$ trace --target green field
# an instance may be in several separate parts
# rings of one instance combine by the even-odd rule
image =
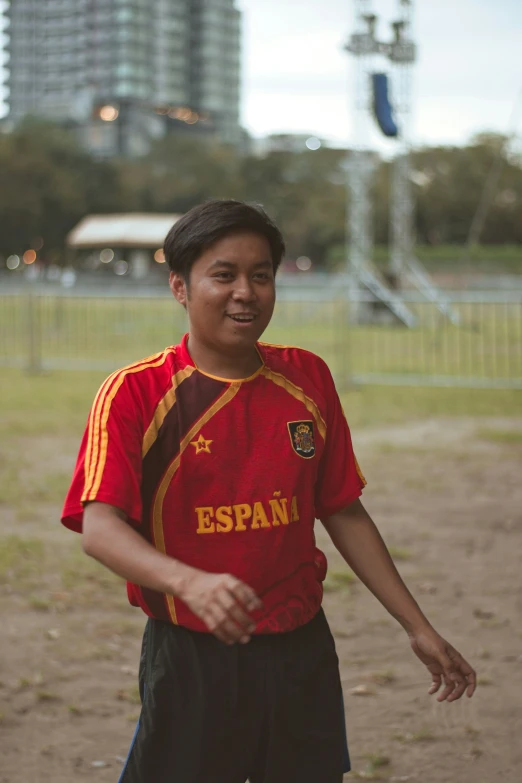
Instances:
[[[346,568],[319,524],[316,539],[330,561],[324,604],[335,636],[350,715],[358,712],[350,727],[355,779],[378,779],[382,765],[397,778],[413,777],[422,765],[425,783],[453,780],[475,783],[479,742],[489,740],[496,751],[483,779],[498,780],[496,758],[516,766],[505,716],[516,715],[520,675],[513,661],[519,650],[516,582],[511,577],[520,559],[520,461],[522,454],[522,391],[514,389],[472,389],[344,383],[341,396],[361,465],[369,482],[368,504],[405,579],[439,626],[481,669],[481,688],[499,680],[482,698],[495,699],[476,724],[468,702],[453,719],[427,702],[428,678],[414,665],[401,630]],[[169,299],[153,300],[88,300],[62,301],[59,314],[50,306],[39,315],[40,357],[60,359],[65,365],[106,363],[107,370],[59,369],[35,372],[15,367],[2,368],[0,387],[0,607],[7,632],[3,636],[0,728],[5,738],[2,768],[13,783],[26,783],[37,769],[40,783],[80,781],[92,776],[95,760],[109,760],[94,772],[99,780],[115,779],[116,760],[125,757],[140,710],[136,682],[144,615],[128,605],[122,581],[82,552],[80,537],[61,529],[59,517],[90,406],[108,369],[139,358],[175,341],[184,329],[183,314]],[[518,332],[494,314],[488,322],[478,310],[467,325],[457,328],[435,321],[418,330],[384,327],[349,327],[340,305],[295,304],[282,307],[268,334],[270,339],[313,346],[341,374],[344,368],[407,368],[415,366],[415,351],[422,355],[422,339],[432,341],[429,356],[438,373],[452,368],[448,358],[456,356],[455,335],[467,335],[477,353],[470,366],[474,373],[481,369],[480,350],[519,350]],[[27,362],[27,323],[15,307],[0,316],[3,352]],[[354,695],[363,685],[366,698]]]
[[[453,325],[428,303],[410,305],[418,317],[419,325],[411,329],[398,325],[352,325],[348,304],[342,301],[279,301],[273,320],[263,340],[304,347],[319,353],[331,367],[340,389],[347,389],[355,383],[386,383],[522,387],[522,301],[460,303],[455,306],[460,318],[459,326]],[[111,370],[158,351],[177,341],[186,329],[185,313],[169,296],[152,298],[108,297],[46,297],[9,296],[0,300],[0,364],[22,368],[53,369]]]
[[[462,245],[450,245],[446,244],[432,245],[424,245],[420,244],[415,247],[415,255],[427,270],[433,273],[452,273],[459,274],[471,272],[475,274],[522,274],[522,244],[486,245],[477,245],[468,250]],[[346,248],[343,244],[331,249],[329,256],[330,268],[337,268],[344,265],[346,257]],[[385,268],[389,262],[389,247],[385,245],[376,245],[374,249],[374,263],[380,268]]]

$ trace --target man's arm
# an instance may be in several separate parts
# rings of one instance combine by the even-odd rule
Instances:
[[[360,501],[356,500],[344,509],[322,521],[337,549],[350,567],[393,617],[397,619],[408,634],[413,651],[428,668],[432,676],[431,693],[437,693],[444,679],[444,688],[438,697],[438,701],[453,701],[461,697],[465,691],[470,697],[476,688],[476,675],[472,668],[453,647],[446,642],[432,627],[402,580],[374,523]]]
[[[86,505],[84,512],[82,541],[84,551],[123,578],[135,584],[178,597],[206,624],[210,631],[222,641],[229,644],[248,641],[256,625],[248,613],[262,607],[261,601],[249,586],[229,574],[214,574],[191,567],[158,551],[128,524],[126,515],[122,510],[110,505],[98,502],[93,502]]]

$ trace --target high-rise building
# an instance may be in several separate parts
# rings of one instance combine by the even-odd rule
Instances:
[[[77,127],[84,145],[98,155],[140,155],[147,151],[151,140],[173,131],[214,136],[226,143],[238,145],[244,137],[239,122],[240,48],[240,14],[232,0],[47,0],[10,0],[5,13],[8,19],[6,34],[9,119],[15,124],[28,114]]]

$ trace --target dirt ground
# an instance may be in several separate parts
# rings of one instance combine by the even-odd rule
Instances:
[[[522,779],[522,580],[522,419],[438,419],[353,434],[359,459],[369,482],[364,499],[380,528],[405,579],[433,623],[477,668],[480,684],[474,699],[441,706],[426,694],[431,680],[411,651],[404,633],[360,583],[352,581],[321,529],[317,534],[331,561],[324,604],[337,641],[345,695],[347,724],[354,772],[346,777],[422,783],[519,783]],[[3,577],[0,582],[0,783],[73,783],[80,780],[117,781],[139,714],[136,681],[143,616],[126,605],[123,585],[80,554],[78,537],[60,528],[57,501],[50,501],[43,487],[37,514],[6,501],[0,507]],[[76,441],[27,437],[23,479],[28,487],[39,466],[58,461],[57,470],[70,472],[77,447]]]

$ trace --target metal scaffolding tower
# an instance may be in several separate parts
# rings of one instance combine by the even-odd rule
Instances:
[[[416,48],[411,37],[413,5],[411,0],[398,0],[400,17],[392,23],[394,38],[389,47],[388,56],[393,65],[392,80],[394,115],[398,127],[397,148],[393,162],[390,199],[390,275],[395,286],[400,289],[406,266],[413,255],[413,245],[414,207],[410,174],[411,119],[412,67],[416,57]]]
[[[375,26],[376,18],[370,12],[371,0],[355,0],[356,31],[351,37],[346,49],[355,55],[355,79],[353,113],[353,130],[352,151],[348,160],[347,181],[349,206],[347,210],[347,234],[350,238],[349,249],[349,259],[352,270],[359,272],[373,255],[373,233],[372,228],[373,212],[370,192],[376,165],[376,158],[369,147],[370,131],[370,97],[368,89],[368,76],[371,71],[375,52]]]
[[[355,59],[355,82],[353,108],[353,130],[352,149],[347,168],[347,193],[348,197],[347,232],[348,258],[352,288],[357,284],[364,286],[399,320],[411,328],[418,320],[402,300],[400,292],[406,280],[419,289],[428,300],[434,302],[442,313],[456,323],[456,316],[414,255],[414,205],[410,168],[412,68],[416,58],[416,47],[412,37],[413,0],[397,0],[398,6],[397,18],[392,23],[392,36],[390,41],[381,41],[376,37],[377,17],[371,10],[371,0],[353,0],[355,15],[354,30],[345,48]],[[396,127],[393,133],[397,147],[392,166],[390,197],[390,249],[388,273],[385,280],[373,266],[372,193],[373,178],[378,159],[370,144],[375,99],[372,88],[372,78],[376,72],[377,61],[384,58],[392,64],[391,83],[393,94],[393,115],[390,119]]]

